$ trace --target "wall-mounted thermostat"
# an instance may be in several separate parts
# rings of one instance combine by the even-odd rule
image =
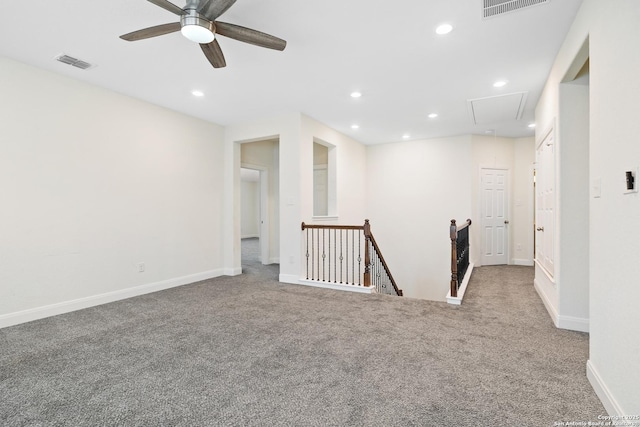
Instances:
[[[637,167],[630,170],[625,171],[625,175],[626,189],[623,194],[638,193],[638,172],[639,168]]]

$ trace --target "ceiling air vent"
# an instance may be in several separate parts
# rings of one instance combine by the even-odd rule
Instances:
[[[517,10],[541,4],[547,3],[551,0],[483,0],[484,7],[483,8],[483,17],[486,18],[492,17]]]
[[[85,70],[90,68],[94,66],[93,65],[89,63],[70,56],[63,54],[61,54],[55,58],[57,61]]]

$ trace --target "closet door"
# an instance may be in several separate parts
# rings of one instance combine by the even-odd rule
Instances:
[[[555,203],[555,162],[554,141],[553,130],[546,137],[540,145],[537,150],[536,189],[536,231],[535,235],[536,243],[536,260],[541,267],[552,277],[554,276],[554,243]]]

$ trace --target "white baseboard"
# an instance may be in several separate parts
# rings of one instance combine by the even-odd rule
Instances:
[[[589,332],[589,319],[573,317],[571,316],[558,315],[557,326],[558,328],[570,330],[582,332]]]
[[[468,267],[460,287],[459,287],[456,298],[451,296],[451,289],[448,293],[446,299],[448,304],[457,305],[461,305],[467,286],[469,282],[472,271],[474,267],[474,263],[469,263]]]
[[[557,328],[582,332],[589,332],[589,318],[579,318],[571,316],[559,315],[556,308],[549,299],[538,281],[534,279],[534,287],[540,297],[554,324]]]
[[[534,264],[533,260],[525,259],[512,259],[512,265],[523,266],[534,266]]]
[[[608,414],[612,416],[616,415],[621,416],[632,414],[624,414],[621,407],[616,400],[602,379],[592,361],[588,360],[586,365],[587,377],[593,388]]]
[[[279,276],[279,281],[283,283],[293,284],[337,290],[361,293],[366,293],[370,294],[375,292],[374,286],[367,287],[334,283],[308,280],[302,279],[298,276],[281,274]]]
[[[269,263],[272,264],[279,264],[280,262],[280,261],[279,257],[271,257],[273,258],[269,258]]]
[[[279,276],[279,282],[291,284],[299,284],[299,275],[281,274]]]
[[[238,268],[225,268],[223,272],[223,275],[228,276],[234,276],[242,274],[242,268],[240,267]]]
[[[540,297],[552,320],[555,326],[558,327],[558,315],[557,311],[555,307],[548,298],[537,279],[534,279],[534,287]]]
[[[83,309],[146,294],[163,290],[217,277],[222,275],[222,270],[218,269],[181,277],[161,281],[96,295],[58,303],[3,315],[0,315],[0,328],[11,326]]]
[[[366,293],[368,294],[375,293],[375,289],[374,286],[365,287],[363,286],[352,285],[335,283],[320,281],[315,281],[302,279],[298,279],[298,284],[308,286],[329,289],[352,292],[361,293]]]

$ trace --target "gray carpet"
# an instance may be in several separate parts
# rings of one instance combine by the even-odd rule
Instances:
[[[588,347],[588,335],[555,329],[533,288],[531,267],[483,267],[475,270],[464,304],[457,308],[440,303],[381,295],[366,295],[281,284],[271,278],[278,267],[250,267],[256,271],[236,277],[223,277],[0,330],[0,426],[44,425],[69,426],[92,425],[155,426],[225,425],[358,426],[553,426],[556,421],[595,420],[605,412],[584,376]]]

